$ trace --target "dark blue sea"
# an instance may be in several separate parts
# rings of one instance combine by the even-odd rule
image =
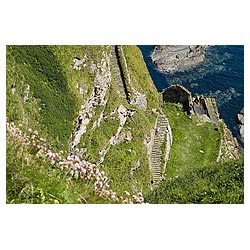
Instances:
[[[238,112],[243,108],[244,104],[244,45],[226,45],[212,46],[208,48],[205,59],[199,66],[184,72],[178,72],[173,74],[163,73],[159,71],[151,61],[150,56],[155,46],[147,45],[139,46],[152,79],[159,92],[173,84],[178,84],[182,85],[192,92],[193,96],[202,94],[208,97],[215,97],[220,115],[234,135],[243,146],[243,144],[240,140],[238,130],[236,117]]]

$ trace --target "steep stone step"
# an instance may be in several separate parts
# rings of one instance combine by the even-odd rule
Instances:
[[[121,97],[127,99],[126,93],[125,92],[121,75],[120,69],[119,69],[117,57],[115,51],[115,46],[112,46],[111,49],[111,60],[112,70],[114,77],[113,77],[118,88],[119,93]]]
[[[150,156],[150,163],[151,171],[153,179],[153,185],[157,185],[162,179],[162,174],[163,176],[162,169],[162,163],[163,165],[162,159],[162,155],[167,153],[166,152],[162,153],[162,146],[169,136],[166,136],[169,129],[169,124],[164,114],[159,114],[156,123],[156,131],[155,135],[154,142]]]

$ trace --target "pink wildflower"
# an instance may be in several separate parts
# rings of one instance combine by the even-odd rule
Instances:
[[[80,167],[79,163],[75,163],[74,166],[76,169],[80,169]]]
[[[128,196],[130,196],[130,193],[127,191],[125,191],[125,194]]]
[[[68,161],[72,161],[74,159],[70,156],[68,156],[67,159]]]
[[[127,197],[126,199],[123,200],[122,203],[127,204],[128,204],[129,201]]]
[[[105,194],[109,196],[110,195],[110,191],[108,189],[107,191],[106,189]]]
[[[70,173],[71,176],[75,175],[74,174],[74,170],[71,170]]]
[[[75,159],[75,160],[79,162],[80,160],[78,156],[76,154]]]
[[[47,157],[51,158],[53,155],[52,151],[50,150],[49,149],[46,155]]]

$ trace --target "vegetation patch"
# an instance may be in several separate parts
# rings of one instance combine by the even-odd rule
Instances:
[[[143,203],[142,191],[146,196],[148,203],[243,203],[243,159],[222,163],[216,163],[223,131],[222,123],[216,126],[211,123],[204,123],[195,116],[190,116],[184,112],[181,105],[167,103],[163,103],[163,110],[172,128],[173,142],[170,154],[170,158],[167,164],[164,179],[156,189],[151,192],[149,187],[151,176],[145,143],[145,137],[150,135],[150,130],[154,127],[157,115],[155,111],[160,111],[162,101],[150,77],[140,51],[136,46],[122,46],[127,65],[122,61],[120,66],[125,72],[129,72],[133,87],[147,98],[147,109],[144,111],[128,103],[127,100],[119,97],[111,68],[111,81],[105,97],[106,102],[104,106],[95,106],[95,112],[77,147],[85,149],[84,160],[74,155],[70,155],[69,148],[71,136],[76,127],[76,122],[80,109],[92,92],[97,70],[100,70],[101,61],[105,53],[109,54],[111,48],[107,46],[49,46],[7,46],[6,86],[7,125],[7,156],[6,183],[7,203]],[[129,137],[120,141],[116,145],[111,145],[102,164],[97,167],[95,163],[101,158],[99,152],[109,144],[110,138],[116,134],[120,123],[116,110],[121,104],[128,109],[133,109],[135,112],[132,117],[128,117],[120,133]],[[86,59],[79,69],[74,68],[74,58],[78,60]],[[99,125],[94,128],[94,123],[100,119]],[[162,144],[162,150],[165,151],[166,145]]]
[[[209,122],[204,122],[200,121],[198,117],[194,115],[189,115],[185,112],[183,112],[182,104],[164,103],[164,112],[168,119],[172,130],[173,141],[170,154],[170,158],[167,165],[166,172],[166,176],[171,176],[180,175],[182,171],[188,168],[192,168],[198,164],[201,165],[208,165],[216,161],[217,157],[219,153],[220,141],[223,131],[221,125],[217,126]]]
[[[159,204],[164,203],[174,203],[178,204],[185,203],[244,203],[244,165],[243,158],[237,160],[224,163],[216,163],[219,149],[220,141],[223,132],[222,125],[216,126],[211,123],[206,122],[202,122],[195,116],[190,116],[184,112],[181,104],[164,103],[164,111],[171,125],[173,137],[173,142],[170,154],[170,158],[167,164],[164,179],[157,188],[145,197],[146,202]]]
[[[197,204],[244,204],[244,163],[243,158],[225,163],[211,163],[207,165],[202,165],[196,164],[192,169],[188,168],[179,175],[168,177],[163,181],[155,191],[145,197],[146,202],[160,204],[164,203],[171,204],[169,203],[182,204],[190,203]]]

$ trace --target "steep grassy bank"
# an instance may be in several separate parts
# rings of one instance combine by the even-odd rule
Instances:
[[[7,46],[6,84],[7,94],[7,186],[7,203],[142,203],[141,191],[146,197],[149,203],[243,203],[243,160],[216,165],[223,130],[221,124],[217,126],[199,121],[196,116],[189,116],[182,110],[182,106],[177,104],[162,103],[161,95],[157,92],[148,72],[140,51],[136,46],[122,46],[111,63],[113,46]],[[157,189],[151,191],[152,175],[149,166],[149,143],[153,142],[154,128],[158,114],[163,111],[168,119],[173,132],[173,142],[164,178]],[[82,124],[86,124],[77,143],[72,148],[72,142]],[[130,99],[122,94],[121,75],[130,93]],[[167,145],[162,144],[162,151]]]
[[[147,109],[144,111],[133,105],[129,104],[127,100],[120,97],[117,93],[118,88],[112,74],[114,69],[111,66],[111,78],[110,87],[106,93],[107,101],[106,105],[97,109],[95,115],[87,127],[87,131],[82,137],[81,142],[78,146],[86,149],[85,155],[87,160],[93,162],[97,162],[100,157],[99,152],[103,150],[109,143],[110,138],[115,135],[119,127],[119,117],[115,112],[121,104],[126,108],[135,112],[133,116],[127,120],[122,129],[120,134],[131,134],[131,140],[123,140],[115,145],[111,145],[101,166],[108,174],[111,180],[110,184],[113,189],[121,192],[126,189],[131,192],[143,191],[145,193],[149,191],[149,187],[151,176],[147,155],[147,150],[144,142],[146,135],[150,137],[150,131],[154,126],[156,118],[156,114],[151,109],[159,110],[160,104],[160,96],[157,92],[148,72],[140,51],[136,46],[122,46],[125,59],[128,67],[127,69],[123,63],[122,68],[125,76],[129,72],[133,88],[146,96],[147,100]],[[103,118],[100,123],[100,125],[93,129],[93,124],[100,116],[103,111]],[[132,93],[131,85],[127,87]],[[135,172],[131,171],[136,168]]]
[[[154,126],[156,115],[151,108],[159,109],[159,96],[148,73],[140,51],[136,46],[124,46],[124,54],[127,59],[128,68],[136,88],[146,95],[148,107],[146,111],[142,111],[117,95],[117,86],[113,76],[113,69],[104,58],[104,54],[109,55],[110,46],[7,46],[7,64],[6,68],[7,80],[7,122],[12,122],[21,129],[24,137],[28,134],[27,130],[37,131],[42,139],[46,137],[46,141],[41,142],[59,154],[66,157],[70,154],[69,150],[73,131],[76,129],[76,123],[79,111],[86,102],[93,90],[98,72],[102,72],[102,65],[109,67],[111,72],[110,85],[105,96],[105,105],[94,106],[94,113],[77,147],[81,154],[81,159],[94,163],[98,161],[100,157],[99,152],[108,145],[111,138],[117,131],[119,127],[119,117],[116,110],[122,105],[135,113],[132,117],[128,118],[121,131],[121,135],[127,134],[132,136],[129,140],[122,140],[118,143],[110,146],[103,162],[99,167],[107,173],[111,188],[120,194],[127,190],[133,194],[140,191],[148,192],[151,175],[148,164],[147,150],[144,144],[145,136],[150,134],[150,129]],[[37,159],[38,149],[22,149],[22,142],[15,141],[12,137],[7,135],[7,203],[51,203],[55,202],[64,203],[101,203],[110,202],[96,195],[93,185],[83,180],[69,181],[69,171],[62,173],[58,167],[45,160]],[[132,63],[131,55],[136,56],[136,60]],[[99,126],[93,126],[99,119]]]
[[[188,203],[197,204],[244,204],[244,162],[242,158],[234,161],[230,161],[226,163],[212,163],[205,165],[196,164],[191,168],[187,168],[179,175],[171,177],[166,176],[166,178],[155,191],[145,197],[146,202],[158,204],[190,204]]]
[[[233,161],[229,161],[222,163],[216,163],[220,145],[220,140],[223,133],[222,123],[216,126],[209,122],[202,122],[194,115],[190,116],[184,111],[181,104],[164,103],[164,110],[169,120],[172,129],[173,137],[173,141],[170,156],[165,174],[165,178],[155,190],[145,197],[146,202],[159,204],[164,203],[193,203],[197,204],[202,203],[244,203],[244,163],[243,158]]]
[[[181,172],[187,168],[192,168],[197,165],[208,165],[216,161],[219,153],[220,142],[221,136],[223,132],[222,128],[222,124],[215,125],[210,122],[204,122],[200,121],[196,115],[191,115],[191,116],[184,112],[181,104],[164,103],[164,112],[168,118],[172,129],[173,137],[173,142],[167,169],[166,174],[170,176],[181,174]]]
[[[57,148],[68,149],[68,140],[73,128],[73,124],[79,105],[79,101],[76,94],[69,84],[69,77],[67,77],[67,72],[71,62],[68,62],[67,68],[63,66],[64,61],[57,57],[52,50],[58,49],[56,51],[65,50],[64,46],[59,47],[47,46],[7,46],[7,65],[6,69],[7,73],[7,113],[8,121],[14,121],[17,123],[25,122],[27,126],[36,128],[42,131],[44,135],[48,134],[48,138]],[[23,100],[25,95],[27,96],[26,101]],[[16,92],[13,94],[13,89]]]

